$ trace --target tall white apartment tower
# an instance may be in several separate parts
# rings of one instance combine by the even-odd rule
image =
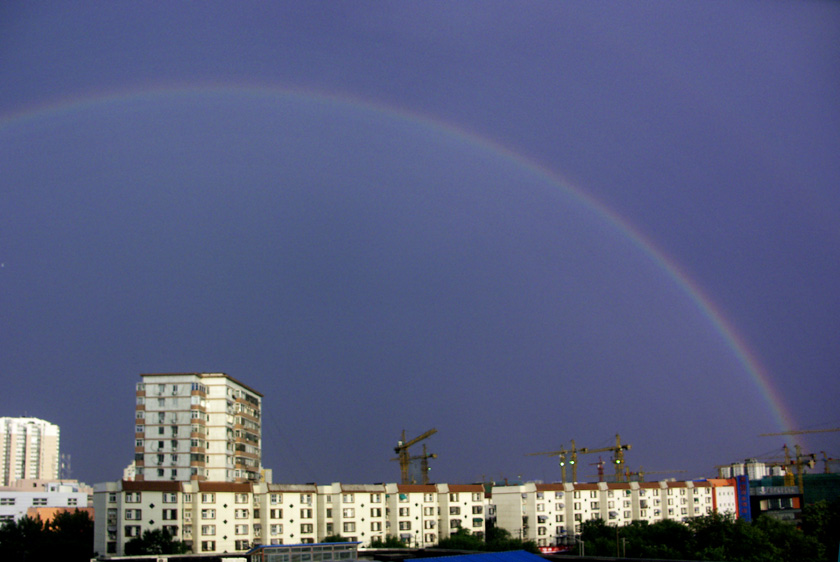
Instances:
[[[40,419],[25,417],[21,418],[4,417],[0,419],[0,485],[8,486],[17,479],[59,479],[59,426]]]
[[[181,481],[192,480],[222,482],[260,481],[261,459],[261,393],[223,373],[173,373],[169,374],[141,374],[142,381],[136,384],[135,479],[139,481]]]

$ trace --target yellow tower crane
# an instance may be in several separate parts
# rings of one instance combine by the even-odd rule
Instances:
[[[583,454],[590,454],[609,451],[613,453],[613,461],[616,471],[616,481],[622,482],[622,466],[624,463],[624,451],[631,448],[630,444],[621,445],[620,435],[616,434],[616,446],[596,449],[583,448],[577,449],[574,440],[571,440],[571,448],[554,451],[534,453],[531,453],[526,456],[546,455],[558,457],[561,469],[561,474],[562,482],[566,483],[566,464],[571,465],[573,474],[572,481],[577,483],[577,459],[578,453]]]
[[[566,467],[568,463],[572,468],[572,482],[577,482],[577,451],[575,441],[571,439],[571,448],[554,451],[533,453],[528,454],[525,456],[536,456],[540,455],[553,456],[557,456],[559,459],[559,464],[561,468],[561,481],[566,484]]]
[[[613,452],[613,463],[615,467],[616,478],[616,482],[623,482],[624,450],[631,450],[631,444],[625,444],[622,445],[619,434],[616,434],[616,443],[615,447],[607,447],[595,449],[583,448],[579,449],[581,454],[589,454],[601,452]]]
[[[796,459],[792,460],[786,443],[783,448],[784,450],[786,467],[785,478],[785,485],[792,485],[793,474],[788,467],[795,466],[799,489],[800,493],[804,493],[803,467],[807,466],[811,468],[815,467],[816,456],[813,454],[803,456],[799,445],[795,444],[796,455]],[[781,432],[759,434],[759,436],[781,436],[833,432],[839,432],[840,428],[829,428],[827,429],[801,430],[793,430]]]
[[[824,473],[827,474],[831,473],[830,466],[831,463],[836,463],[840,462],[840,459],[836,459],[834,458],[828,457],[826,451],[820,451],[823,457],[824,467]]]
[[[408,441],[406,439],[405,429],[402,431],[401,438],[394,450],[399,456],[395,459],[391,459],[399,461],[401,476],[401,484],[410,484],[409,471],[410,462],[414,459],[409,454],[409,447],[429,437],[438,431],[434,428],[427,431],[415,438]],[[425,468],[423,477],[424,481],[428,481],[427,458],[436,458],[436,455],[427,455],[426,451],[424,446],[424,454],[420,457],[413,457],[415,459],[420,458],[425,464]]]
[[[408,460],[410,462],[419,460],[421,464],[421,472],[422,484],[430,484],[429,475],[430,468],[429,465],[428,460],[437,458],[437,454],[429,454],[427,451],[426,444],[423,444],[423,451],[422,455],[416,456],[410,456]],[[408,482],[403,482],[401,483],[416,484],[417,482],[413,480],[410,474],[407,477]],[[389,459],[392,461],[399,461],[400,457]]]

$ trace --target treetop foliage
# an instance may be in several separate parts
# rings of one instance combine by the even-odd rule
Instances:
[[[786,562],[813,561],[834,562],[838,557],[837,549],[840,542],[840,499],[830,504],[819,502],[803,509],[802,530],[788,523],[764,516],[751,523],[744,520],[718,514],[691,519],[685,524],[669,520],[665,520],[650,524],[644,521],[635,521],[623,527],[608,526],[602,519],[583,522],[581,537],[585,544],[585,554],[595,556],[622,556],[641,558],[739,562]]]
[[[17,521],[7,521],[0,528],[0,559],[4,562],[52,562],[58,560],[70,562],[88,562],[94,554],[93,549],[93,536],[94,522],[86,511],[74,510],[76,511],[59,513],[50,521],[44,522],[39,518],[24,517]]]

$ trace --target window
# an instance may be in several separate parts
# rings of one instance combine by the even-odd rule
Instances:
[[[481,518],[473,518],[472,521],[472,525],[474,528],[483,527],[484,525],[484,520]]]
[[[249,518],[250,514],[248,509],[236,509],[235,512],[235,518],[238,519],[242,519]]]
[[[238,535],[245,535],[249,534],[249,525],[247,524],[239,524],[235,525],[235,534]]]
[[[402,517],[406,517],[410,516],[410,508],[404,507],[400,507],[399,510],[399,516]]]
[[[537,535],[546,535],[547,533],[546,527],[538,527],[537,531],[538,531]]]
[[[142,520],[142,509],[126,509],[125,512],[125,520]]]
[[[560,523],[564,522],[564,515],[562,514],[557,514],[555,517],[555,521]]]
[[[281,494],[274,493],[270,494],[270,502],[273,506],[274,505],[282,503],[282,494]]]
[[[116,503],[117,501],[117,494],[112,492],[108,494],[108,502],[111,503]]]
[[[399,524],[399,530],[411,530],[411,522],[409,521],[400,521]]]
[[[539,512],[543,512],[545,509],[545,504],[543,503],[540,503],[536,504],[536,511]]]
[[[344,508],[343,511],[342,516],[345,518],[351,518],[355,517],[354,508]]]
[[[272,536],[276,536],[282,534],[283,530],[283,528],[282,524],[271,524],[270,527],[270,533]]]
[[[428,503],[429,502],[433,502],[434,500],[434,494],[432,493],[425,493],[424,496],[424,502]]]
[[[12,497],[2,497],[4,498],[0,498],[0,506],[14,506],[16,502],[16,498]]]
[[[373,493],[371,494],[370,495],[370,502],[373,503],[381,503],[381,494],[377,493]]]
[[[348,532],[355,532],[356,530],[356,526],[355,522],[344,522],[343,525],[343,532],[347,533]]]
[[[216,547],[215,545],[215,541],[202,541],[201,544],[201,551],[204,552],[210,552],[215,551]]]
[[[382,516],[382,512],[381,508],[371,508],[371,517],[380,517]]]
[[[450,522],[450,528],[453,529],[459,529],[461,526],[461,521],[458,519],[451,519]]]
[[[272,509],[270,509],[270,518],[275,519],[279,519],[283,517],[282,513],[282,509],[276,508]]]
[[[184,494],[183,499],[184,503],[191,503],[192,501],[192,494]]]
[[[202,503],[214,503],[215,501],[215,493],[202,493],[201,498]]]
[[[235,550],[249,550],[250,548],[250,544],[249,540],[236,540],[235,543]]]
[[[342,495],[342,502],[345,503],[353,503],[354,501],[354,494],[350,493],[347,493]]]
[[[201,512],[201,519],[215,519],[215,509],[202,509]]]
[[[457,493],[450,493],[449,495],[449,499],[451,502],[455,502],[459,501],[459,494]]]
[[[563,499],[564,495],[564,492],[560,491],[556,491],[558,492],[555,492],[555,499]]]
[[[140,526],[130,525],[124,526],[124,537],[138,537],[140,534]]]
[[[427,506],[425,507],[424,508],[424,516],[434,516],[435,514],[435,508],[432,506]]]
[[[435,528],[435,520],[425,520],[424,523],[424,528],[427,529],[431,529]]]
[[[426,535],[425,533],[425,542],[428,543],[434,543],[436,540],[436,535],[431,533],[427,533]]]
[[[579,511],[581,508],[581,503],[579,502],[574,502],[574,503],[573,507],[575,511]]]
[[[312,533],[313,531],[313,525],[311,524],[301,524],[300,529],[301,529],[301,533]]]
[[[472,514],[476,515],[478,514],[482,514],[483,512],[483,506],[479,505],[475,505],[473,506],[472,507]]]
[[[450,511],[450,515],[460,515],[460,507],[456,506],[452,506],[449,510]]]
[[[216,529],[215,525],[202,525],[201,528],[201,535],[204,536],[210,536],[215,535]]]
[[[163,519],[166,520],[177,520],[178,518],[177,513],[177,509],[164,509],[163,512]]]
[[[381,531],[382,529],[382,523],[379,521],[372,521],[371,524],[371,531]]]
[[[300,494],[300,501],[302,504],[309,505],[312,503],[312,498],[311,494]]]
[[[249,499],[249,495],[246,493],[237,493],[235,496],[235,503],[248,503]]]
[[[591,504],[590,506],[592,510],[595,510],[600,509],[600,505],[599,502],[591,502]]]
[[[141,503],[141,492],[125,492],[125,503]]]
[[[300,510],[300,515],[301,519],[311,519],[312,517],[312,509],[305,508]]]

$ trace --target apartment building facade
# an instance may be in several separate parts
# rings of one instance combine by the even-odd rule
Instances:
[[[507,530],[515,538],[534,541],[540,546],[552,546],[571,543],[580,532],[583,521],[601,519],[611,525],[622,526],[636,520],[655,522],[667,519],[682,521],[716,512],[737,514],[725,498],[735,495],[735,483],[731,480],[710,481],[664,481],[656,482],[549,484],[529,483],[513,486],[492,487],[492,498],[498,526]]]
[[[0,422],[0,486],[11,486],[16,480],[29,479],[54,480],[59,479],[59,449],[60,431],[58,426],[44,420],[28,417],[1,417]]]
[[[397,536],[413,547],[431,546],[461,527],[483,535],[485,506],[482,485],[460,486],[442,484],[423,486],[405,486],[397,484],[350,485],[338,483],[319,486],[312,484],[274,484],[262,482],[158,481],[135,481],[99,483],[94,489],[95,527],[95,550],[106,555],[123,555],[126,542],[148,530],[164,528],[176,538],[187,543],[194,553],[244,552],[255,545],[303,544],[321,542],[327,537],[339,535],[348,541],[359,541],[364,548],[389,535]]]
[[[262,394],[224,373],[172,373],[168,374],[143,374],[136,386],[134,479],[138,481],[181,481],[246,482],[259,480],[261,467],[261,406]]]
[[[92,501],[92,488],[76,481],[66,480],[60,481],[26,480],[16,480],[13,485],[0,487],[0,525],[6,521],[16,521],[26,516],[33,516],[63,510],[88,509]]]

